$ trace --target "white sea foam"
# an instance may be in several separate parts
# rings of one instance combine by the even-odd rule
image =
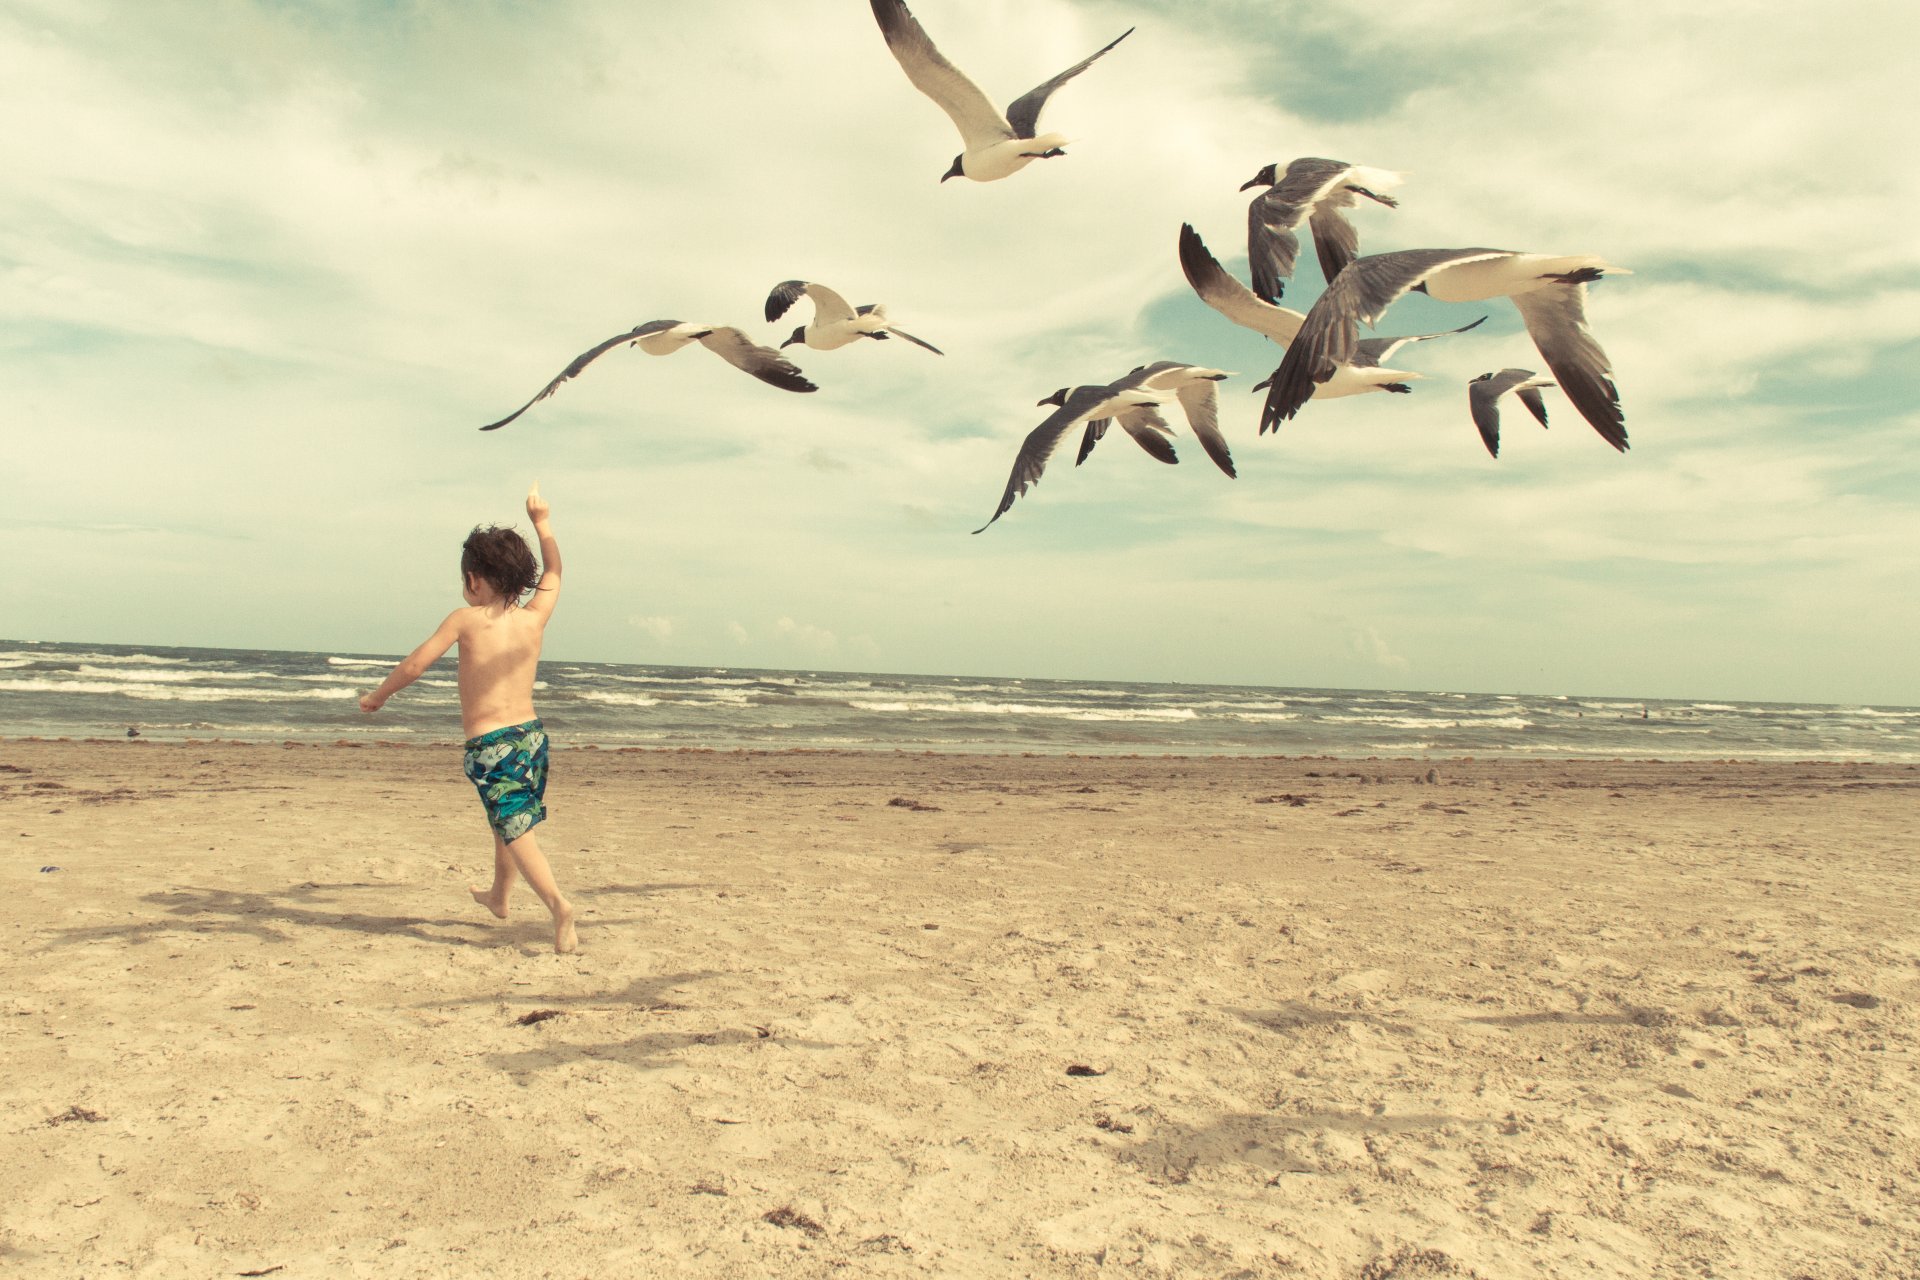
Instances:
[[[1197,719],[1199,714],[1190,708],[1138,708],[1126,710],[1103,710],[1069,706],[971,701],[906,700],[883,702],[853,700],[848,704],[858,709],[884,713],[917,712],[934,712],[947,714],[1048,717],[1082,721],[1164,721]]]
[[[660,705],[660,700],[643,694],[626,694],[596,690],[579,690],[573,695],[583,701],[604,705],[638,707],[647,707]]]
[[[1370,723],[1402,728],[1428,729],[1489,728],[1523,729],[1531,726],[1532,721],[1520,716],[1488,717],[1467,721],[1448,717],[1395,716],[1389,715],[1361,714],[1357,715],[1323,715],[1317,718],[1324,723]]]
[[[106,681],[15,679],[0,681],[0,690],[22,692],[49,692],[67,694],[116,694],[142,700],[200,702],[337,700],[355,697],[352,689],[273,690],[265,688],[229,689],[187,685]]]
[[[389,667],[393,665],[393,661],[384,659],[365,659],[328,656],[327,663],[331,666],[358,667]]]
[[[235,680],[276,679],[275,674],[266,672],[221,671],[213,670],[143,670],[80,664],[74,670],[74,674],[85,678],[143,682],[178,683]]]

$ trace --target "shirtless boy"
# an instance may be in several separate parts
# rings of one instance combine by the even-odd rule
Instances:
[[[359,699],[363,712],[376,713],[392,695],[422,676],[451,646],[458,645],[458,683],[466,741],[464,770],[478,789],[495,836],[494,878],[490,889],[471,888],[473,899],[501,919],[508,916],[508,896],[518,872],[552,913],[556,952],[571,953],[577,946],[573,909],[558,889],[532,830],[546,815],[543,801],[548,761],[547,738],[531,698],[544,633],[561,589],[561,559],[545,502],[534,485],[525,504],[539,543],[543,572],[538,572],[525,541],[513,528],[478,527],[467,537],[462,556],[463,594],[468,606],[451,613],[431,636],[395,667],[378,689]]]

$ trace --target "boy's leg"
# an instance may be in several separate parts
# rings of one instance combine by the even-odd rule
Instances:
[[[508,897],[517,873],[515,864],[509,853],[505,842],[495,832],[494,839],[495,861],[493,883],[489,889],[483,890],[470,886],[470,894],[477,903],[486,907],[497,917],[504,919],[508,914]]]
[[[560,893],[533,831],[529,831],[504,847],[520,874],[552,914],[555,926],[555,949],[562,953],[574,951],[577,942],[572,907]]]

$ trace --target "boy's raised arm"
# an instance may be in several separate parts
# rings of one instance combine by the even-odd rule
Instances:
[[[460,611],[456,610],[447,617],[435,632],[392,670],[377,690],[361,697],[359,704],[363,712],[370,713],[378,711],[392,695],[416,680],[428,670],[458,639],[457,621]]]
[[[562,580],[561,555],[550,523],[550,505],[539,495],[537,481],[530,489],[526,502],[526,509],[539,542],[542,572],[536,591],[526,607],[528,611],[539,615],[543,622],[550,617],[557,602]]]

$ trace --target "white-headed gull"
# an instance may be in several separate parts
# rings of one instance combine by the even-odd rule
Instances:
[[[1317,157],[1304,157],[1293,160],[1282,174],[1274,163],[1266,166],[1241,187],[1242,191],[1258,186],[1270,188],[1251,200],[1248,211],[1248,251],[1254,293],[1270,303],[1284,296],[1285,281],[1293,275],[1299,251],[1298,229],[1303,222],[1309,226],[1323,274],[1330,283],[1358,254],[1358,232],[1340,210],[1354,206],[1359,195],[1393,208],[1399,203],[1384,192],[1403,183],[1404,174]]]
[[[1538,389],[1556,386],[1554,382],[1536,377],[1533,370],[1508,368],[1483,374],[1468,383],[1471,416],[1490,455],[1497,458],[1499,453],[1499,399],[1511,391],[1545,429],[1548,425],[1547,410]]]
[[[1593,255],[1544,255],[1491,248],[1403,251],[1358,258],[1341,272],[1312,306],[1271,382],[1262,420],[1263,430],[1295,415],[1312,394],[1314,384],[1331,380],[1342,365],[1353,362],[1359,344],[1358,323],[1374,323],[1392,302],[1413,288],[1443,302],[1474,301],[1504,296],[1512,299],[1545,362],[1572,403],[1608,444],[1623,452],[1628,447],[1623,414],[1607,357],[1587,327],[1584,312],[1586,285],[1608,273],[1631,274]]]
[[[1292,342],[1307,317],[1302,313],[1261,300],[1214,259],[1193,227],[1183,223],[1179,244],[1180,261],[1189,283],[1201,299],[1231,321],[1262,334],[1283,347]],[[1353,362],[1341,365],[1327,382],[1313,384],[1312,399],[1327,399],[1373,392],[1409,392],[1408,382],[1424,375],[1384,367],[1382,363],[1403,345],[1464,332],[1484,323],[1484,316],[1460,328],[1436,333],[1367,339],[1356,344]],[[1269,385],[1265,379],[1253,388],[1257,390]]]
[[[913,85],[943,109],[958,128],[965,148],[940,181],[959,176],[982,182],[1005,178],[1035,159],[1062,156],[1069,139],[1058,132],[1036,136],[1037,119],[1049,96],[1132,33],[1132,28],[1090,56],[1033,89],[1010,104],[1003,115],[977,86],[942,55],[902,0],[871,0],[871,7],[888,46]]]
[[[822,350],[836,349],[865,338],[885,340],[892,334],[936,354],[944,354],[940,349],[892,324],[882,303],[853,307],[837,292],[821,284],[789,279],[776,286],[765,301],[765,316],[768,322],[778,321],[802,295],[812,298],[814,316],[807,325],[795,329],[781,347],[799,344]]]
[[[607,340],[579,355],[535,396],[513,414],[479,429],[486,432],[504,427],[581,372],[599,356],[619,345],[631,344],[652,355],[668,355],[696,340],[732,365],[769,384],[791,392],[812,392],[818,388],[777,351],[754,343],[742,330],[731,327],[695,324],[665,319],[648,322]]]

